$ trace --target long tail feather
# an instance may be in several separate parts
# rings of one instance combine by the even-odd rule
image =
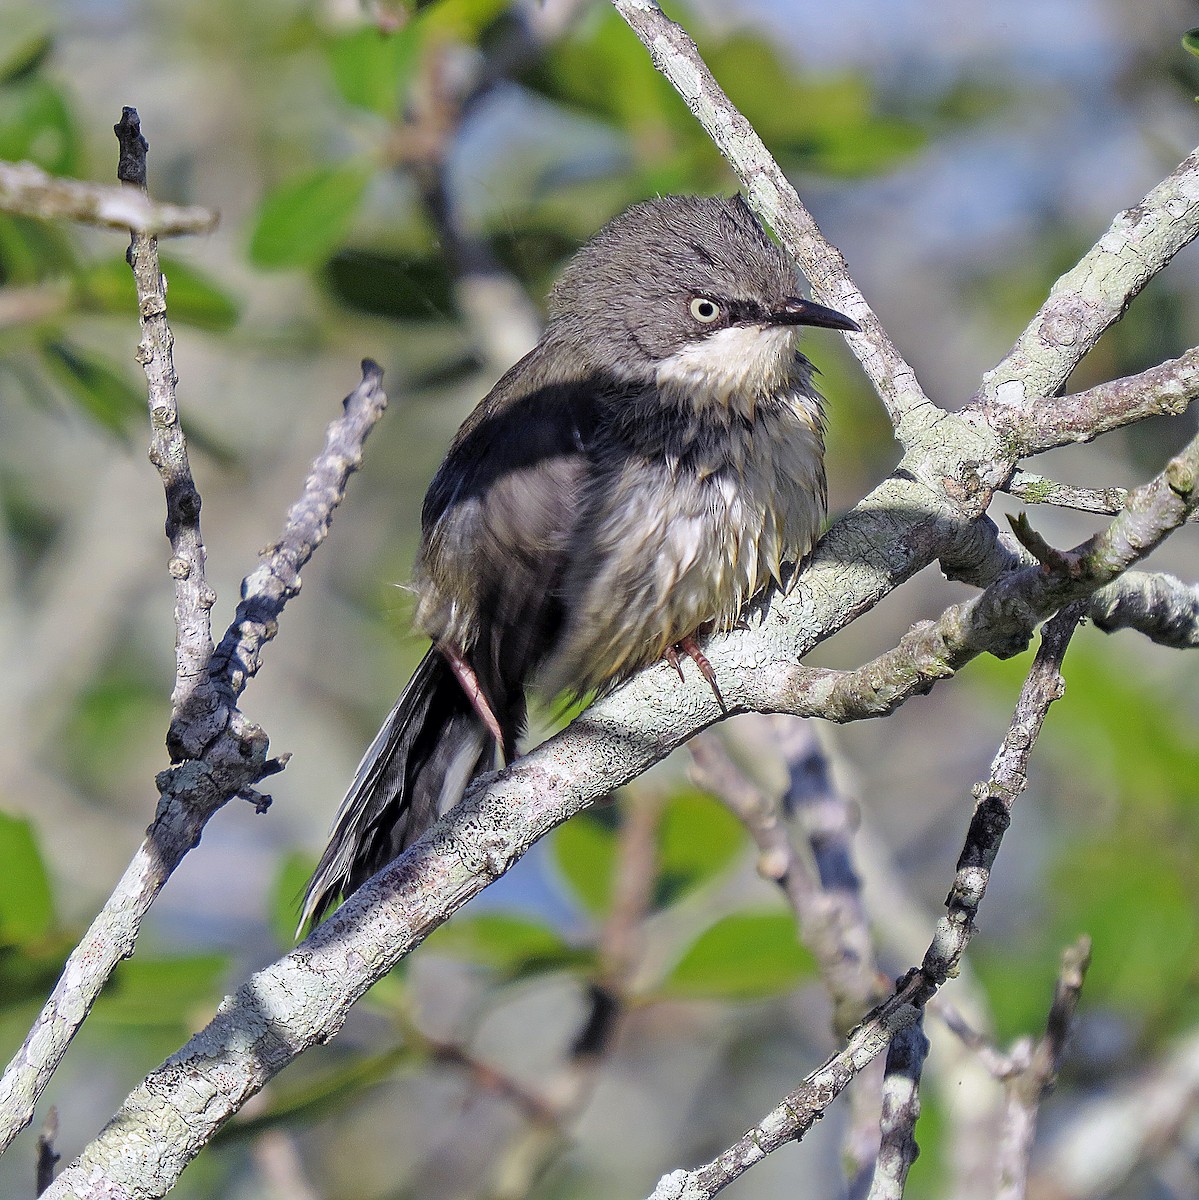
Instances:
[[[319,922],[340,897],[347,897],[415,840],[436,820],[440,812],[458,801],[470,780],[489,765],[496,747],[444,659],[434,650],[428,651],[362,759],[333,824],[330,841],[310,881],[305,896],[300,928]]]

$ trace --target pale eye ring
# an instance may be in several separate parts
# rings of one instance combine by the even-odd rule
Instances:
[[[721,307],[714,301],[704,296],[697,296],[691,300],[689,310],[693,318],[703,324],[711,324],[719,320],[721,316]]]

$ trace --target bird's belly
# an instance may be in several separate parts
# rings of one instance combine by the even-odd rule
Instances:
[[[750,599],[772,581],[781,582],[784,564],[801,560],[812,549],[825,513],[821,431],[787,414],[781,430],[760,423],[722,446],[719,466],[630,458],[607,489],[602,507],[582,541],[585,548],[567,576],[565,602],[569,618],[560,647],[549,667],[549,687],[568,686],[580,692],[615,681],[662,656],[666,649],[700,630],[732,628]]]

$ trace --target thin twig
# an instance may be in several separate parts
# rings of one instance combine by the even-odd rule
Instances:
[[[546,1115],[530,1121],[529,1127],[511,1146],[498,1164],[489,1200],[524,1200],[567,1144],[572,1126],[588,1104],[600,1080],[601,1069],[611,1052],[628,1009],[630,984],[641,957],[643,924],[652,905],[654,884],[658,876],[658,836],[665,799],[652,791],[642,790],[628,797],[618,843],[611,906],[600,933],[597,972],[589,987],[587,1010],[559,1077],[542,1090],[554,1099],[545,1102]]]
[[[135,235],[129,256],[138,281],[139,303],[145,335],[138,354],[146,364],[154,439],[151,452],[166,485],[172,573],[177,581],[177,677],[168,742],[179,764],[159,776],[160,801],[153,825],[109,899],[67,961],[62,975],[25,1041],[0,1080],[0,1151],[31,1121],[34,1105],[116,964],[132,953],[142,918],[181,859],[198,841],[206,821],[234,795],[246,795],[264,805],[252,785],[282,767],[282,760],[267,760],[267,736],[236,709],[237,700],[257,666],[262,645],[274,636],[282,607],[298,589],[299,569],[327,534],[332,514],[360,460],[363,441],[387,405],[377,365],[364,363],[362,384],[346,399],[344,416],[330,425],[324,450],[314,464],[302,498],[289,513],[283,538],[264,555],[260,567],[245,581],[236,618],[214,656],[208,616],[212,596],[203,576],[204,551],[198,525],[199,499],[188,466],[174,398],[175,377],[162,287],[153,240]],[[121,142],[120,177],[135,185],[145,184],[145,148],[134,109],[126,109],[116,130]]]
[[[200,527],[201,499],[190,469],[185,439],[179,423],[173,350],[174,338],[167,320],[166,281],[160,270],[156,237],[133,231],[127,257],[134,276],[143,336],[135,354],[146,375],[151,423],[150,459],[157,469],[166,492],[166,533],[172,550],[169,568],[175,587],[176,671],[172,700],[172,727],[179,722],[206,674],[213,647],[210,612],[217,597],[205,578],[206,554]],[[126,106],[114,130],[121,146],[117,177],[126,185],[146,192],[148,141],[142,136],[137,109]],[[175,761],[184,756],[170,738],[168,744]]]
[[[811,722],[789,717],[765,718],[788,771],[788,785],[782,798],[772,797],[742,774],[716,733],[705,733],[689,742],[693,763],[690,774],[695,783],[721,800],[743,823],[759,849],[758,873],[778,885],[795,915],[802,942],[812,951],[833,1008],[833,1031],[843,1039],[890,990],[876,964],[870,930],[861,899],[861,885],[852,861],[851,843],[854,821],[850,804],[833,789],[827,760]],[[852,1096],[853,1109],[842,1156],[849,1184],[848,1195],[857,1195],[878,1155],[878,1091],[858,1086]],[[800,854],[790,835],[784,814],[793,818],[806,837],[808,854]]]
[[[1169,1047],[1150,1067],[1138,1072],[1130,1082],[1086,1098],[1061,1120],[1039,1160],[1038,1168],[1029,1181],[1028,1194],[1031,1200],[1079,1200],[1144,1191],[1126,1186],[1140,1167],[1159,1165],[1180,1142],[1188,1146],[1186,1153],[1193,1156],[1188,1135],[1199,1113],[1199,1033],[1193,1029]]]
[[[1048,402],[1041,398],[1054,395],[1107,328],[1120,318],[1141,288],[1199,233],[1199,153],[1197,149],[1136,205],[1119,214],[1095,246],[1068,272],[1055,282],[1049,296],[1005,358],[984,376],[983,384],[968,408],[982,417],[993,432],[1010,431],[1016,453],[1030,453],[1040,442],[1042,422],[1049,433],[1048,445],[1060,444],[1055,428],[1075,428],[1069,400]],[[1053,410],[1060,403],[1062,421]]]
[[[830,762],[813,721],[780,715],[768,718],[788,771],[788,783],[782,799],[784,811],[803,833],[819,876],[819,891],[838,952],[837,963],[828,965],[825,977],[834,1006],[834,1033],[841,1040],[887,995],[889,982],[879,968],[870,924],[863,900],[861,879],[855,864],[853,844],[859,823],[858,807],[834,786]],[[850,1111],[842,1144],[841,1159],[850,1200],[862,1196],[869,1185],[871,1170],[878,1158],[880,1136],[879,1113],[883,1103],[884,1071],[880,1062],[860,1072],[849,1098]]]
[[[896,1034],[888,1049],[883,1087],[880,1148],[867,1200],[901,1200],[910,1168],[919,1154],[914,1130],[920,1113],[919,1085],[924,1062],[930,1046],[923,1030],[923,1009],[913,1023]]]
[[[267,737],[235,708],[221,707],[216,701],[202,705],[204,721],[224,720],[199,759],[186,761],[159,775],[160,799],[154,823],[105,905],[66,962],[62,976],[23,1044],[0,1078],[0,1151],[31,1119],[33,1107],[113,968],[132,952],[142,918],[179,862],[198,842],[206,821],[234,795],[251,794],[254,783],[281,766],[280,760],[267,760]],[[290,510],[283,537],[264,553],[260,567],[243,582],[243,601],[212,662],[224,674],[208,677],[215,696],[236,700],[258,664],[263,645],[275,635],[281,608],[298,589],[299,570],[326,535],[351,473],[359,463],[363,441],[387,405],[377,366],[367,362],[361,384],[345,400],[345,413],[329,426],[325,448],[316,459],[302,499]]]
[[[1043,1036],[1022,1055],[1012,1055],[1017,1069],[1012,1071],[1006,1081],[1004,1122],[997,1152],[998,1182],[994,1194],[997,1200],[1025,1200],[1029,1167],[1041,1100],[1057,1079],[1091,955],[1091,939],[1084,935],[1063,951],[1054,997]]]
[[[218,223],[218,215],[209,209],[154,202],[135,186],[112,186],[53,176],[31,163],[0,162],[0,211],[48,220],[65,219],[120,230],[132,230],[144,235],[161,237],[212,232]]]
[[[696,1170],[675,1172],[661,1179],[650,1200],[708,1200],[779,1146],[803,1137],[866,1062],[880,1054],[898,1031],[912,1024],[928,1000],[955,971],[972,934],[977,913],[1016,798],[1026,787],[1028,762],[1049,706],[1063,693],[1060,665],[1082,610],[1075,604],[1046,623],[1041,645],[1020,694],[1013,720],[993,763],[989,780],[975,788],[976,806],[946,908],[921,966],[910,971],[899,983],[894,993],[851,1035],[845,1048],[816,1070],[767,1117],[716,1159]]]
[[[673,85],[743,183],[750,203],[776,232],[811,283],[815,297],[855,318],[863,332],[846,339],[882,398],[901,442],[906,446],[915,432],[911,421],[918,411],[932,408],[913,371],[896,348],[852,278],[839,251],[829,243],[752,126],[734,106],[710,72],[687,32],[663,13],[655,0],[613,0],[613,5],[648,50],[655,66]]]

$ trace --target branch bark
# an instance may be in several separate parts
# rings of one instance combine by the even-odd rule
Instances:
[[[213,232],[218,222],[218,215],[210,209],[153,202],[136,187],[106,185],[53,176],[29,162],[15,163],[0,161],[0,211],[48,220],[65,219],[118,230],[133,230],[142,235],[163,237]]]
[[[1082,611],[1076,604],[1046,624],[1041,646],[1023,687],[1011,725],[994,760],[989,780],[975,788],[976,806],[946,908],[922,963],[901,979],[892,995],[850,1036],[844,1049],[825,1062],[760,1122],[719,1157],[694,1171],[676,1171],[661,1180],[649,1200],[709,1200],[768,1154],[786,1143],[801,1139],[864,1065],[881,1053],[899,1032],[913,1024],[930,998],[956,970],[974,929],[974,920],[988,884],[993,863],[1010,822],[1013,804],[1026,785],[1029,758],[1050,705],[1063,694],[1060,665]]]

